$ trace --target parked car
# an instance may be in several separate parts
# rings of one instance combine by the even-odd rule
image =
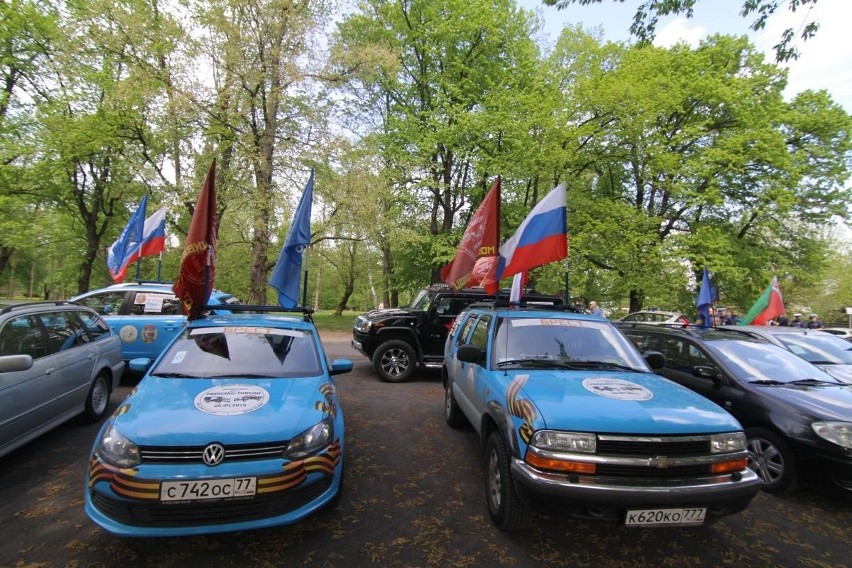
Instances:
[[[852,385],[852,344],[832,334],[819,330],[781,326],[723,326],[718,329],[731,333],[743,334],[762,339],[789,351],[807,361],[813,364],[842,382]]]
[[[789,352],[764,340],[718,330],[698,331],[635,325],[623,327],[622,331],[643,350],[660,351],[665,357],[665,365],[658,373],[701,394],[729,411],[745,427],[751,466],[760,476],[767,492],[781,492],[794,489],[800,480],[817,479],[825,474],[841,487],[852,490],[852,388]]]
[[[838,336],[847,341],[852,342],[852,329],[847,328],[833,327],[828,327],[819,329],[824,332],[832,334]]]
[[[436,284],[420,291],[410,306],[370,311],[357,316],[353,326],[352,347],[370,359],[376,372],[383,381],[396,383],[409,380],[419,366],[440,368],[443,360],[446,337],[457,315],[471,303],[492,298],[481,288],[462,289],[457,291],[444,284]],[[530,291],[524,294],[524,301],[560,307],[564,302],[560,296],[548,295]],[[510,291],[502,290],[497,295],[507,299]]]
[[[630,526],[670,526],[701,525],[744,510],[761,487],[759,478],[747,467],[746,438],[738,422],[721,408],[693,392],[655,374],[633,345],[609,321],[595,316],[544,309],[474,305],[459,315],[447,341],[442,376],[445,393],[445,420],[452,428],[472,424],[483,446],[487,510],[492,521],[501,530],[523,529],[536,509],[591,520],[608,520]],[[660,353],[648,355],[650,363],[662,365]]]
[[[294,523],[332,502],[339,494],[344,468],[344,421],[333,376],[352,370],[352,361],[345,359],[328,362],[317,331],[306,311],[304,317],[282,316],[283,308],[236,307],[231,309],[262,311],[258,313],[215,314],[191,321],[155,362],[139,358],[130,363],[137,371],[147,370],[139,385],[99,431],[90,455],[85,502],[86,513],[97,525],[120,536],[172,536],[237,531]]]
[[[122,341],[122,356],[125,361],[137,358],[156,358],[160,353],[182,329],[186,322],[179,300],[173,292],[171,283],[157,282],[129,282],[91,291],[72,297],[68,301],[92,308],[102,316]],[[238,304],[239,300],[231,295],[215,289],[209,298],[209,304],[226,306]]]
[[[95,312],[87,308],[61,302],[41,302],[10,305],[0,310],[0,457],[8,453],[55,427],[79,415],[90,421],[100,420],[106,414],[111,393],[118,384],[125,366],[121,358],[119,339]]]
[[[663,311],[650,310],[635,312],[621,318],[618,321],[630,323],[643,323],[655,325],[666,325],[688,327],[691,323],[688,317],[682,313]]]

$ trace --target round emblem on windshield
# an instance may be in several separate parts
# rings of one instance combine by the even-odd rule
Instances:
[[[220,443],[213,443],[204,448],[202,456],[204,463],[209,466],[213,466],[217,465],[223,461],[225,456],[225,449]]]
[[[600,396],[612,399],[631,401],[643,401],[653,399],[653,394],[650,390],[643,386],[626,380],[610,378],[590,378],[584,380],[582,384],[584,388]]]
[[[209,388],[196,395],[194,399],[194,404],[197,409],[210,415],[238,415],[252,412],[264,406],[269,400],[269,393],[265,389],[252,385],[222,385]]]

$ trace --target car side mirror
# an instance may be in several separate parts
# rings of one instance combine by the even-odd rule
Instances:
[[[720,378],[715,367],[706,365],[700,365],[693,368],[693,374],[695,377],[712,380],[714,383],[718,383]]]
[[[346,373],[352,371],[353,367],[353,362],[348,359],[336,359],[332,361],[330,368],[330,375],[336,375]]]
[[[661,352],[655,351],[647,351],[643,353],[643,357],[650,367],[655,371],[661,369],[665,367],[665,358]]]
[[[460,361],[477,364],[481,363],[484,358],[484,352],[482,348],[478,346],[469,344],[459,346],[457,352],[457,356]]]
[[[149,358],[137,358],[129,361],[128,367],[133,371],[139,373],[143,373],[147,371],[153,362],[153,360]]]
[[[17,372],[29,370],[33,364],[33,359],[31,355],[27,354],[14,354],[0,357],[0,373],[11,372]]]

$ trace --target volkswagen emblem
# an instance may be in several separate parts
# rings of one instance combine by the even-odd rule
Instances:
[[[222,462],[225,457],[225,449],[220,443],[213,443],[204,448],[202,456],[205,464],[209,466],[215,466]]]

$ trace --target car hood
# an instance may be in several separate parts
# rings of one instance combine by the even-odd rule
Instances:
[[[816,366],[838,380],[846,384],[852,384],[852,365],[846,364],[817,364]]]
[[[761,392],[767,396],[781,401],[801,412],[815,418],[826,420],[852,421],[852,385],[836,385],[824,384],[820,385],[757,385]]]
[[[282,441],[290,439],[338,410],[324,393],[333,394],[333,386],[325,377],[274,379],[178,379],[149,377],[144,378],[135,391],[115,413],[115,425],[121,433],[138,445],[189,445],[204,444],[214,441],[233,444],[254,442],[259,440]]]
[[[417,313],[408,308],[389,308],[385,309],[380,309],[374,310],[361,314],[362,317],[368,320],[373,320],[397,317],[410,316],[415,313]]]
[[[714,403],[695,393],[660,376],[650,373],[604,372],[600,373],[537,370],[515,372],[511,380],[523,382],[519,397],[533,401],[548,429],[627,434],[686,434],[728,432],[742,429],[740,424],[729,414]],[[509,402],[509,407],[516,406]]]

